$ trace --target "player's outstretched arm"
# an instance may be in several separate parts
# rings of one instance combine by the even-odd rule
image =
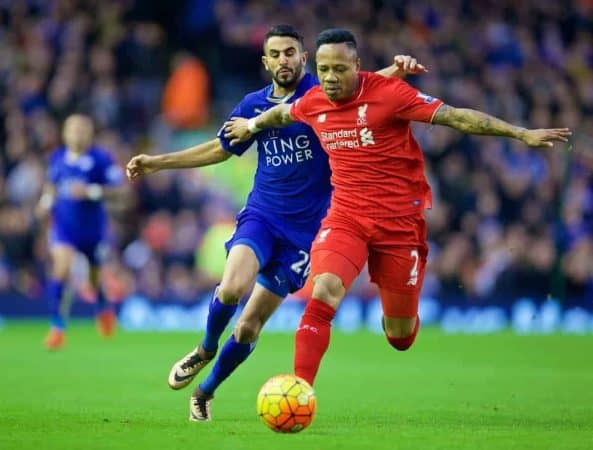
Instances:
[[[141,154],[134,157],[127,163],[126,168],[127,177],[131,180],[162,170],[171,169],[177,169],[201,167],[219,163],[230,158],[231,154],[223,149],[219,139],[218,138],[180,151],[157,155],[151,155]]]
[[[443,104],[438,109],[433,118],[432,123],[451,127],[468,134],[500,136],[515,138],[522,141],[528,145],[534,147],[552,147],[555,142],[567,142],[572,132],[567,128],[539,129],[528,129],[510,124],[502,120],[479,111],[470,109],[460,108],[456,108]]]
[[[232,118],[224,124],[225,138],[231,139],[230,144],[234,145],[238,143],[247,141],[256,133],[263,129],[281,127],[289,125],[295,122],[289,113],[291,105],[287,104],[279,104],[255,117],[248,119],[237,117]]]
[[[389,77],[404,78],[409,75],[421,74],[428,72],[424,65],[418,63],[416,59],[409,55],[395,55],[393,64],[378,71],[376,73],[385,77]]]

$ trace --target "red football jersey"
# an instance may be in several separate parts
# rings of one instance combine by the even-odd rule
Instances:
[[[314,87],[292,105],[290,112],[291,117],[312,127],[329,157],[334,188],[331,207],[350,213],[376,218],[408,215],[429,207],[431,203],[431,191],[424,174],[424,161],[422,153],[410,129],[410,121],[430,122],[442,101],[425,95],[398,78],[388,78],[372,73],[360,72],[358,89],[348,101],[334,102],[330,101],[319,86]]]

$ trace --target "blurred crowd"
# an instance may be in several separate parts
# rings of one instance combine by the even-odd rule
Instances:
[[[41,296],[47,259],[44,225],[36,222],[32,213],[43,183],[47,156],[59,144],[62,119],[74,112],[90,113],[97,125],[97,143],[108,148],[122,164],[137,152],[165,152],[211,138],[229,110],[248,91],[268,83],[261,69],[261,47],[264,34],[272,24],[291,23],[304,34],[313,70],[314,39],[318,32],[333,25],[350,29],[357,35],[363,69],[374,70],[389,64],[394,54],[411,54],[429,68],[429,73],[409,79],[412,84],[454,106],[475,108],[528,127],[569,127],[574,131],[570,146],[534,150],[512,140],[466,136],[445,127],[416,125],[415,134],[425,152],[427,173],[435,194],[434,208],[428,212],[430,246],[429,269],[425,282],[425,295],[452,301],[487,302],[525,296],[543,298],[551,296],[593,301],[593,1],[589,0],[479,0],[368,1],[306,0],[176,0],[170,2],[119,0],[97,2],[70,0],[0,0],[0,199],[0,291],[16,290],[30,296]],[[113,297],[136,292],[154,299],[191,301],[214,284],[217,274],[208,270],[209,233],[231,223],[243,197],[198,169],[157,174],[129,187],[128,194],[112,205],[114,250],[104,275]],[[364,298],[375,294],[364,275],[354,288]],[[250,167],[242,167],[236,178],[252,178]]]

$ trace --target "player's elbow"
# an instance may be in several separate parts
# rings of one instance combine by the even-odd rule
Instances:
[[[228,152],[221,148],[215,152],[213,156],[213,160],[215,163],[227,161],[225,160],[229,159],[232,155],[232,153]]]

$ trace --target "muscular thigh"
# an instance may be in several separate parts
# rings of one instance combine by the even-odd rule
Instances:
[[[74,261],[75,251],[74,247],[62,242],[54,242],[50,248],[50,252],[53,276],[60,278],[66,278],[69,274],[72,263]]]
[[[339,277],[342,281],[345,289],[348,290],[354,280],[358,275],[366,263],[368,256],[367,237],[364,230],[355,223],[349,223],[342,220],[334,220],[330,213],[324,221],[313,244],[311,252],[311,276],[314,277],[319,274],[330,273]]]
[[[371,280],[378,285],[380,289],[384,289],[393,292],[405,294],[410,294],[419,293],[423,282],[426,264],[426,251],[425,247],[399,247],[380,251],[372,250],[369,255],[369,272]]]
[[[422,215],[416,215],[392,219],[388,222],[383,221],[374,235],[369,249],[369,272],[372,281],[376,283],[380,288],[393,292],[405,294],[419,294],[423,281],[428,251],[426,240],[426,228],[424,219]]]
[[[274,238],[264,220],[253,214],[245,211],[238,215],[236,228],[230,239],[226,242],[225,247],[228,253],[223,274],[222,284],[226,286],[239,286],[244,287],[253,284],[259,271],[268,264],[273,252]]]
[[[239,246],[244,246],[250,248],[255,257],[259,267],[264,267],[268,262],[274,250],[274,236],[265,220],[250,211],[243,211],[237,217],[237,224],[234,232],[230,239],[225,243],[225,247],[230,256],[234,247]]]
[[[226,245],[229,252],[223,278],[223,284],[232,279],[244,286],[256,280],[262,286],[282,298],[290,292],[294,292],[303,286],[310,268],[310,261],[309,248],[302,249],[294,245],[288,235],[290,230],[279,231],[265,219],[247,209],[238,215],[236,231]]]
[[[221,284],[225,286],[250,286],[254,283],[259,267],[258,259],[252,248],[246,245],[241,244],[237,244],[230,249],[224,269]]]
[[[297,247],[287,240],[279,236],[276,240],[276,244],[267,264],[261,268],[257,278],[258,283],[278,296],[283,298],[289,293],[295,292],[303,287],[310,271],[311,263],[309,249],[302,249]]]
[[[50,228],[49,239],[50,247],[61,246],[66,246],[84,255],[92,266],[99,266],[105,261],[109,253],[108,238],[107,230],[96,230],[90,233],[82,232],[77,233],[72,231],[68,231],[59,226],[59,224],[55,224]]]

